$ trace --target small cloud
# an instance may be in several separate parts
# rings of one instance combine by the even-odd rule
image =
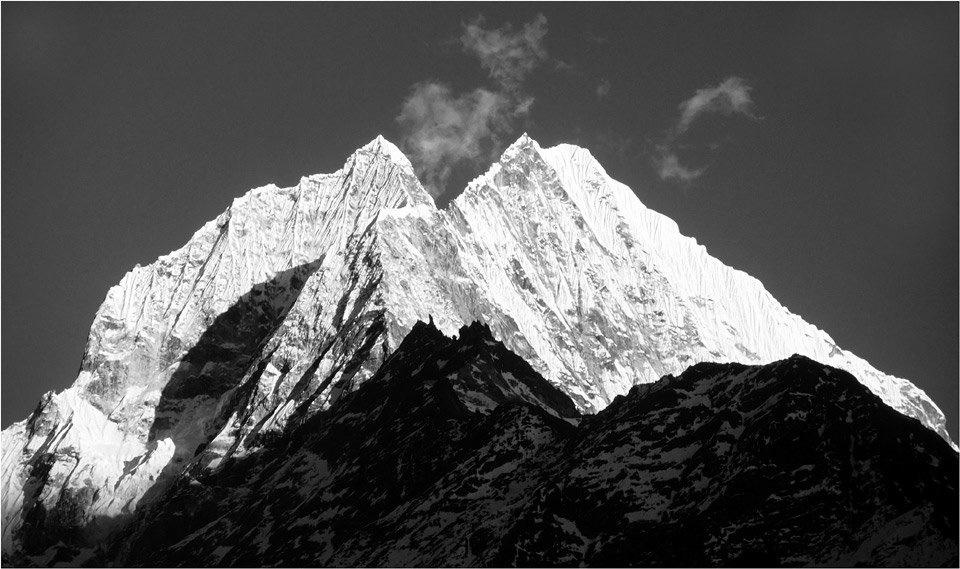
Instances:
[[[610,91],[612,86],[609,80],[603,78],[600,83],[596,89],[596,94],[598,99],[602,99],[608,95]]]
[[[710,113],[719,113],[727,116],[739,114],[758,121],[753,112],[753,101],[750,95],[752,86],[739,77],[731,76],[715,87],[700,89],[690,98],[679,104],[680,117],[667,135],[665,141],[657,146],[657,152],[653,159],[659,176],[663,180],[674,180],[684,183],[689,183],[701,176],[707,168],[694,168],[686,166],[682,163],[676,152],[678,142],[701,116]],[[708,146],[711,153],[719,150],[720,144],[714,143]]]
[[[519,116],[528,115],[535,101],[535,97],[529,96],[520,101],[516,106],[514,113],[515,115]]]
[[[722,83],[715,87],[698,90],[694,96],[680,104],[681,117],[674,130],[678,134],[687,131],[697,118],[706,113],[721,113],[725,115],[742,114],[750,118],[756,118],[752,113],[753,102],[750,96],[751,86],[741,78],[735,77],[729,77]]]
[[[403,129],[402,145],[409,154],[427,189],[436,197],[443,194],[451,174],[458,165],[466,162],[474,165],[492,158],[500,147],[500,135],[509,130],[510,122],[522,109],[525,113],[532,101],[528,101],[518,107],[504,95],[481,88],[456,96],[447,85],[434,81],[426,81],[413,86],[396,119]]]
[[[498,29],[483,29],[484,18],[480,15],[464,27],[460,40],[465,52],[476,57],[491,77],[507,90],[516,90],[527,76],[539,65],[548,59],[547,52],[543,45],[543,40],[547,33],[547,18],[539,13],[533,20],[516,31],[509,23]]]
[[[690,168],[681,164],[678,156],[669,147],[660,147],[660,154],[653,160],[657,169],[657,173],[661,180],[674,180],[684,183],[689,183],[702,175],[706,170],[706,168]]]

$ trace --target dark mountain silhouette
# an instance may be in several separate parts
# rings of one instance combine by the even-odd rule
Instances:
[[[371,380],[252,456],[231,459],[213,470],[187,469],[102,550],[97,562],[129,566],[552,566],[883,565],[949,565],[957,563],[957,455],[939,435],[886,406],[851,375],[798,355],[769,365],[697,364],[679,376],[636,387],[596,415],[580,416],[571,400],[493,338],[486,326],[475,322],[450,340],[430,324],[419,323]]]

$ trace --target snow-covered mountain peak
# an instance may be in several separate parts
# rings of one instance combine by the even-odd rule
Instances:
[[[358,183],[345,184],[342,189],[345,194],[341,201],[353,208],[360,207],[369,213],[376,214],[381,208],[426,205],[435,210],[435,204],[433,198],[424,188],[416,176],[414,168],[409,160],[397,147],[379,134],[376,138],[353,153],[342,170],[332,175],[343,178],[353,176]],[[382,180],[372,184],[363,183],[374,179],[370,176],[381,170],[392,171],[391,177],[399,178],[403,183],[386,183]],[[359,194],[353,192],[358,188],[363,191]]]
[[[387,157],[399,165],[406,167],[412,171],[413,167],[408,158],[398,147],[381,135],[378,135],[375,139],[362,147],[358,152],[365,152],[383,155]]]
[[[502,154],[501,162],[509,159],[517,154],[531,150],[539,152],[541,148],[538,142],[532,138],[525,132],[519,138],[506,148]]]
[[[638,383],[649,383],[703,361],[764,364],[799,353],[850,372],[894,409],[917,419],[949,441],[943,415],[926,395],[909,381],[883,374],[780,305],[757,280],[722,264],[666,217],[645,207],[629,188],[611,178],[588,151],[570,144],[544,148],[525,134],[505,151],[501,159],[440,212],[399,149],[380,136],[355,152],[337,172],[304,177],[296,187],[263,186],[236,199],[220,216],[204,225],[184,246],[149,265],[136,267],[109,291],[93,322],[78,379],[67,391],[47,396],[30,420],[14,424],[3,436],[3,548],[6,553],[22,537],[28,513],[64,509],[72,518],[48,517],[62,529],[135,511],[148,491],[188,468],[208,469],[251,454],[312,418],[373,377],[417,322],[431,320],[448,336],[475,320],[575,402],[580,411],[598,411]],[[47,469],[42,481],[33,466],[42,462]]]
[[[779,303],[758,280],[713,258],[695,239],[682,235],[675,221],[643,205],[631,189],[610,177],[589,151],[569,143],[545,148],[525,134],[507,149],[500,160],[451,203],[449,220],[456,224],[455,233],[473,235],[485,244],[478,271],[499,306],[510,318],[483,313],[470,316],[491,319],[494,332],[549,379],[567,386],[572,397],[585,410],[598,409],[634,384],[648,382],[701,361],[735,361],[763,364],[798,353],[850,371],[893,407],[920,420],[949,441],[941,411],[911,382],[881,373],[860,358],[839,348],[827,333],[806,322]],[[569,333],[567,342],[557,336]]]

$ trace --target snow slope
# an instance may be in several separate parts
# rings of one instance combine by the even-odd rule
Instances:
[[[421,312],[430,309],[440,328],[451,334],[460,323],[478,319],[489,323],[497,336],[571,396],[584,411],[597,411],[635,384],[650,382],[702,361],[771,362],[798,353],[851,372],[892,407],[919,420],[949,440],[942,413],[923,392],[909,381],[884,374],[862,359],[839,348],[829,335],[787,310],[768,293],[759,281],[714,259],[694,239],[681,235],[675,222],[645,207],[628,187],[610,178],[586,149],[564,144],[545,150],[525,135],[504,152],[502,160],[469,186],[444,212],[393,214],[382,226],[386,282],[393,285],[392,277],[403,280],[393,312],[401,315],[412,294]]]

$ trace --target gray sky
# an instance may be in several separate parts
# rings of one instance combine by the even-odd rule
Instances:
[[[443,204],[524,130],[545,146],[569,141],[590,148],[611,175],[632,187],[645,204],[671,217],[721,261],[758,277],[780,302],[880,369],[916,382],[945,410],[954,439],[958,434],[958,8],[956,4],[862,5],[429,4],[425,5],[306,4],[2,4],[3,198],[2,425],[27,417],[45,390],[63,390],[74,381],[91,321],[108,289],[128,270],[182,246],[199,227],[248,189],[268,183],[293,186],[302,175],[337,170],[351,152],[380,134],[404,147]]]

